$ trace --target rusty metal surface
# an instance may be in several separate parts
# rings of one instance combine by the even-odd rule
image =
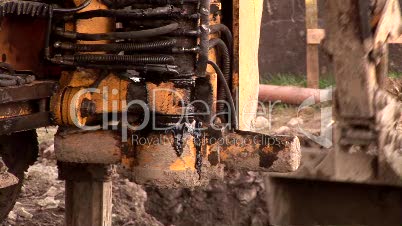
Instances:
[[[301,151],[299,139],[297,137],[287,136],[270,136],[251,132],[239,131],[234,131],[236,132],[226,134],[214,143],[210,144],[209,151],[209,156],[218,156],[219,162],[225,164],[228,168],[253,171],[277,172],[284,173],[293,172],[299,168],[301,157]],[[212,165],[217,163],[216,158],[209,158]]]
[[[44,127],[52,125],[51,118],[51,113],[49,112],[38,112],[40,113],[36,113],[22,116],[18,116],[10,118],[0,119],[0,135],[15,133],[16,132],[30,130],[42,127]]]
[[[192,187],[204,185],[212,178],[221,178],[223,166],[231,169],[251,171],[276,172],[286,173],[295,171],[298,167],[300,163],[301,154],[299,141],[297,137],[280,136],[276,137],[264,135],[256,133],[242,131],[230,132],[223,134],[219,131],[202,133],[198,137],[196,132],[188,133],[191,128],[183,131],[179,130],[165,133],[135,134],[131,137],[128,148],[124,155],[123,161],[128,168],[132,168],[132,178],[136,183],[162,187]]]
[[[18,116],[26,115],[34,113],[35,103],[29,102],[12,102],[14,103],[0,104],[0,119],[3,119]]]
[[[40,99],[47,98],[51,97],[54,93],[57,82],[53,81],[34,81],[33,83],[21,86],[4,87],[0,87],[0,104],[6,103]]]
[[[133,180],[140,184],[144,184],[161,187],[193,187],[206,185],[211,178],[218,178],[222,176],[222,166],[216,166],[212,167],[208,162],[204,161],[199,175],[196,168],[197,152],[194,141],[194,137],[185,131],[180,138],[180,148],[174,145],[177,141],[173,133],[152,133],[146,136],[137,135],[133,135],[131,142],[133,145],[130,150],[134,155],[132,170],[132,176]],[[203,150],[203,157],[206,154]]]
[[[46,28],[46,20],[42,19],[34,19],[27,17],[20,17],[19,19],[4,17],[1,22],[0,41],[0,56],[2,56],[4,62],[10,64],[17,70],[31,70],[37,73],[43,71],[42,55],[41,54],[44,47]]]

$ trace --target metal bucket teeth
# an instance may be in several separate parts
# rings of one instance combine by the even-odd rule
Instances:
[[[5,6],[5,10],[6,14],[10,14],[12,5],[10,3],[6,3]]]
[[[21,15],[21,12],[22,14],[24,4],[18,4],[17,9],[17,15]]]
[[[45,17],[49,15],[49,13],[50,7],[46,4],[38,2],[27,1],[13,0],[14,1],[0,2],[0,16],[15,15],[17,16],[22,15],[26,15],[34,17]]]
[[[19,3],[14,3],[13,5],[12,3],[11,12],[12,13],[14,13],[12,14],[16,13],[16,10]]]
[[[24,15],[28,14],[30,6],[30,4],[23,4],[23,13]]]

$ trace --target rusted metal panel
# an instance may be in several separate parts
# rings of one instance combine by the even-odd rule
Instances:
[[[6,17],[1,20],[0,41],[0,56],[2,57],[3,61],[13,66],[14,69],[19,70],[31,70],[37,73],[43,71],[42,56],[45,41],[46,25],[46,20],[42,19],[33,19],[29,17],[11,18]]]

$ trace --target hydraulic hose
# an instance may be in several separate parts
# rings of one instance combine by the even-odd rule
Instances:
[[[149,29],[145,30],[134,31],[124,32],[118,32],[102,33],[96,34],[80,33],[68,31],[65,31],[61,28],[56,29],[56,34],[65,38],[70,39],[78,40],[93,41],[106,40],[129,39],[134,39],[154,37],[163,35],[168,34],[174,31],[178,28],[179,24],[174,22],[168,25],[156,28]]]
[[[224,87],[224,89],[228,98],[231,110],[230,112],[232,120],[232,125],[234,129],[238,128],[238,124],[237,113],[234,102],[229,85],[228,85],[222,72],[218,65],[214,62],[209,60],[208,63],[208,64],[212,66],[216,72],[218,76],[218,80],[222,87]]]
[[[83,9],[87,7],[91,2],[91,0],[87,0],[79,6],[75,8],[54,8],[51,4],[47,4],[42,2],[28,1],[14,0],[9,0],[7,1],[0,1],[0,16],[12,15],[19,16],[23,15],[27,16],[36,17],[46,18],[52,13],[59,13],[63,14],[68,13],[73,13]]]
[[[105,63],[126,63],[135,65],[154,64],[173,64],[175,60],[173,56],[169,56],[159,55],[161,56],[153,55],[121,55],[101,54],[77,54],[72,57],[72,61],[78,63],[94,63],[98,62]]]
[[[225,43],[221,39],[217,38],[210,40],[209,45],[209,49],[216,48],[221,55],[222,59],[222,70],[226,83],[228,84],[230,83],[231,65],[231,59],[230,54],[228,48]],[[218,100],[226,100],[226,98],[225,87],[220,86],[219,88],[218,95]],[[222,112],[224,109],[225,104],[223,103],[218,103],[217,108],[218,112]]]
[[[121,43],[99,44],[82,44],[68,43],[56,42],[54,45],[55,48],[59,48],[67,50],[73,50],[79,52],[89,52],[106,51],[104,52],[111,51],[139,51],[160,50],[166,48],[170,48],[177,44],[177,39],[168,39],[170,40],[165,40],[149,42],[141,43]]]
[[[226,25],[222,24],[216,24],[211,26],[210,27],[210,33],[214,33],[221,32],[221,33],[225,40],[228,47],[230,53],[232,54],[233,52],[233,36],[230,30]]]
[[[112,10],[114,9],[109,10],[105,9],[93,10],[79,13],[75,14],[67,18],[84,19],[88,19],[96,17],[103,17],[126,18],[141,18],[158,17],[178,15],[186,15],[182,9],[168,5],[168,6],[154,8],[142,9],[138,9],[124,10],[126,9],[118,10]]]
[[[53,12],[56,13],[72,13],[77,12],[85,8],[90,5],[90,4],[92,0],[86,0],[86,1],[77,7],[75,8],[53,8]]]
[[[177,76],[180,74],[178,70],[178,66],[174,65],[160,64],[156,64],[134,65],[123,65],[113,64],[109,65],[95,64],[85,64],[86,69],[87,68],[101,69],[112,70],[135,70],[141,72],[144,74],[152,73],[153,74],[159,74],[165,76]]]
[[[181,5],[185,3],[198,3],[199,0],[102,0],[102,2],[110,8],[114,8],[114,9],[118,8],[122,8],[133,5],[134,4],[154,4],[159,5],[176,4],[174,5],[179,4]]]

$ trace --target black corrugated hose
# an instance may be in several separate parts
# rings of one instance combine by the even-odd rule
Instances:
[[[217,48],[217,49],[220,54],[222,58],[222,70],[226,83],[228,84],[230,83],[231,67],[231,59],[230,54],[228,48],[225,43],[221,39],[217,38],[210,40],[209,44],[209,48]],[[225,88],[221,86],[219,87],[218,96],[218,100],[226,100],[227,98],[225,90]],[[225,104],[220,102],[217,104],[217,108],[218,112],[222,112],[224,110]]]
[[[232,54],[233,52],[233,36],[230,30],[226,25],[222,24],[215,24],[210,26],[210,33],[222,32],[221,33],[221,34],[224,38],[228,47],[230,53]]]
[[[56,42],[54,45],[55,48],[59,48],[67,50],[73,50],[79,52],[86,52],[109,51],[141,51],[158,50],[172,47],[177,44],[177,39],[169,39],[167,40],[163,40],[141,43],[120,43],[98,44],[82,44],[68,43]]]
[[[71,60],[76,63],[94,63],[98,62],[109,63],[111,62],[116,63],[127,63],[135,65],[154,64],[173,64],[175,60],[173,56],[165,55],[122,55],[102,54],[76,54],[78,55],[73,55]]]
[[[237,113],[233,98],[231,94],[231,91],[229,86],[224,77],[223,73],[219,67],[215,62],[209,60],[208,63],[208,64],[212,66],[216,72],[218,76],[218,80],[222,87],[224,87],[224,89],[227,95],[229,101],[230,109],[231,107],[230,112],[232,120],[231,122],[233,129],[237,129],[238,128],[238,124]]]

